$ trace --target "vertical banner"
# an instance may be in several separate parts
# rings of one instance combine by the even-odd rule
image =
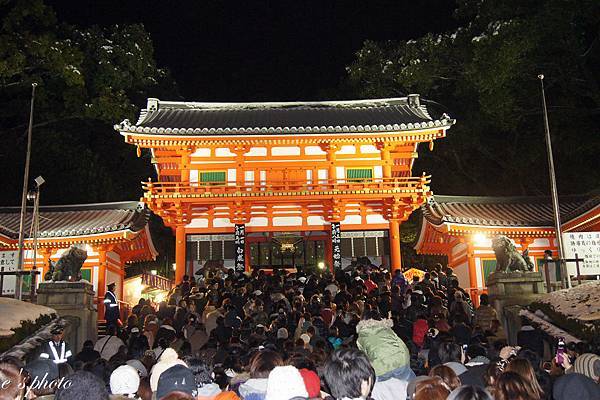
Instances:
[[[235,224],[234,238],[235,252],[235,271],[241,273],[245,272],[245,224]]]
[[[340,270],[342,266],[341,261],[341,231],[339,222],[331,222],[331,231],[332,253],[332,261],[333,271]]]

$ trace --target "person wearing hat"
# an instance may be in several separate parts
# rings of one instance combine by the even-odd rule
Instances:
[[[119,307],[116,295],[114,292],[115,288],[115,282],[110,282],[107,286],[107,290],[103,301],[105,308],[105,318],[107,327],[114,326],[118,329],[120,314]]]
[[[40,355],[40,359],[48,359],[56,364],[60,364],[70,362],[72,357],[72,353],[69,345],[63,340],[64,334],[64,328],[61,326],[55,326],[51,331],[52,338],[43,345]]]
[[[136,398],[136,395],[139,388],[140,380],[140,376],[138,370],[129,365],[121,365],[113,371],[110,377],[110,388],[111,394],[123,397],[132,399]]]

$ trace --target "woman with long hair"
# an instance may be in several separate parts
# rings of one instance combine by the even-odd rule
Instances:
[[[429,373],[429,377],[439,377],[445,382],[451,392],[462,385],[460,379],[453,370],[449,367],[445,365],[440,364],[431,369]]]
[[[540,399],[544,397],[544,393],[538,381],[534,370],[531,364],[527,359],[523,358],[515,358],[510,362],[505,370],[507,372],[514,372],[520,375],[525,381],[529,383],[530,391],[535,397]]]
[[[435,376],[436,377],[431,377],[418,382],[415,387],[415,391],[414,400],[446,400],[451,391],[449,389],[447,385],[441,377]]]
[[[532,391],[531,387],[525,379],[519,374],[515,372],[510,371],[506,372],[503,372],[498,378],[495,385],[493,393],[495,400],[540,400],[540,397],[535,395]]]

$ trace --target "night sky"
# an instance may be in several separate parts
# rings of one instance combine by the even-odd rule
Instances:
[[[73,2],[47,0],[57,13],[59,20],[80,26],[143,23],[152,36],[159,66],[169,68],[185,101],[266,101],[313,100],[337,97],[336,89],[345,74],[345,67],[352,62],[355,53],[365,40],[392,40],[416,38],[428,32],[442,32],[453,27],[452,15],[455,5],[453,0],[386,0],[337,1],[323,0],[302,1],[280,0],[267,1],[261,0],[232,1],[204,0],[141,1],[137,0],[80,0]]]

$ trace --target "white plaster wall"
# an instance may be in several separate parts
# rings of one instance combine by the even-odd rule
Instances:
[[[295,156],[300,155],[301,150],[300,147],[292,146],[288,147],[273,147],[271,150],[271,154],[274,156]]]
[[[318,146],[308,146],[306,147],[305,148],[305,154],[308,155],[325,155],[326,153]]]
[[[215,151],[215,156],[218,157],[234,157],[237,155],[229,150],[229,148],[217,148]]]
[[[480,258],[476,256],[475,261],[475,263],[477,280],[477,284],[479,288],[483,288],[484,287],[483,276],[482,263]]]
[[[213,225],[215,228],[218,227],[232,227],[235,225],[227,218],[215,218],[213,221]]]
[[[195,152],[190,155],[193,157],[210,157],[210,149],[208,148],[197,148]]]
[[[273,217],[273,226],[301,226],[302,224],[302,217]]]
[[[227,184],[234,186],[237,178],[237,173],[236,169],[228,169],[227,172],[227,177],[226,177],[229,183]]]
[[[359,215],[349,215],[341,222],[342,226],[344,224],[361,224],[362,222],[361,216]]]
[[[324,169],[319,169],[318,172],[318,179],[320,180],[324,180],[328,179],[328,170]]]
[[[186,225],[186,228],[207,228],[208,226],[208,219],[200,218],[194,218],[190,223]]]
[[[245,171],[245,182],[248,184],[253,184],[254,182],[254,171]]]
[[[370,224],[384,224],[388,223],[388,221],[384,219],[382,215],[380,214],[370,214],[366,216],[367,223]]]
[[[199,182],[198,181],[198,177],[199,175],[198,170],[193,169],[191,170],[190,171],[190,182],[195,183]]]
[[[263,227],[268,226],[268,218],[264,217],[254,217],[253,219],[252,217],[247,225],[247,226],[254,227]]]
[[[249,152],[245,153],[246,156],[267,156],[267,148],[263,147],[252,147]]]
[[[327,224],[323,218],[322,216],[308,216],[307,219],[307,223],[308,225],[321,226]]]
[[[376,178],[381,178],[383,177],[382,166],[374,166],[373,169],[373,177]]]
[[[356,150],[354,146],[350,145],[345,145],[341,147],[341,149],[335,154],[356,154]]]
[[[343,167],[338,166],[337,168],[336,166],[336,177],[331,177],[334,179],[341,179],[345,178],[345,168]]]
[[[99,268],[98,266],[94,266],[92,270],[93,282],[93,288],[96,294],[98,293],[98,282],[99,272]]]
[[[380,151],[373,145],[361,145],[360,148],[360,153],[367,154],[373,154],[380,153]]]
[[[550,240],[545,238],[536,238],[530,246],[531,247],[550,247]]]

